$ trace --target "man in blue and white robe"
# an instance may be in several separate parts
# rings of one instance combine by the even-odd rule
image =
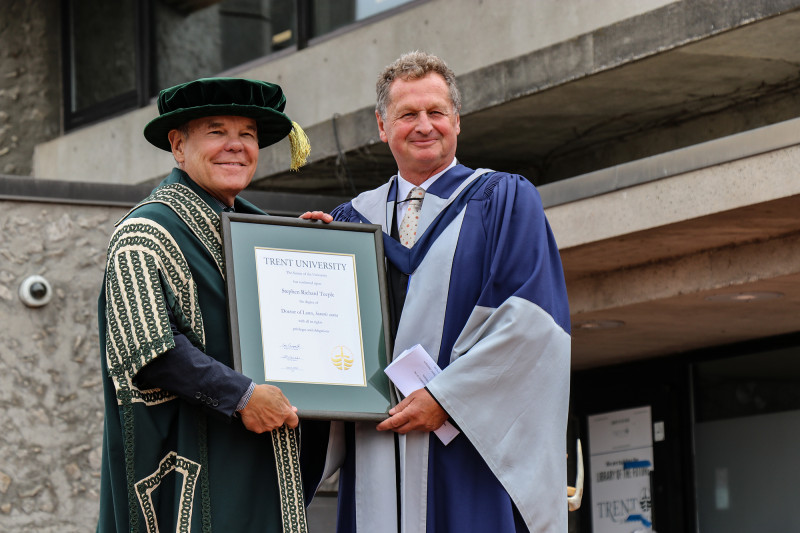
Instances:
[[[567,532],[565,439],[569,392],[570,343],[568,302],[559,254],[535,187],[522,176],[463,167],[455,159],[455,141],[460,129],[460,100],[451,70],[438,58],[417,51],[401,57],[379,77],[376,115],[382,140],[389,144],[400,171],[388,183],[341,206],[332,213],[337,220],[378,224],[383,226],[395,335],[394,357],[419,342],[444,370],[423,388],[404,399],[376,429],[372,423],[332,424],[328,468],[341,467],[338,532],[466,533],[471,532]],[[425,189],[414,246],[407,248],[397,241],[397,221],[403,217],[407,192],[416,185]],[[446,447],[431,431],[449,418],[462,432]]]

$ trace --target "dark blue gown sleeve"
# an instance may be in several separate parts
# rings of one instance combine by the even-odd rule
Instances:
[[[168,309],[170,323],[175,343],[175,347],[162,354],[143,367],[135,377],[135,382],[140,389],[158,388],[170,391],[189,403],[201,405],[214,412],[229,418],[235,414],[238,403],[249,387],[252,380],[202,352],[193,345],[186,336],[178,331],[172,312]]]

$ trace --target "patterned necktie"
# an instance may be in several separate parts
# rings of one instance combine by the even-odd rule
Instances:
[[[399,233],[400,241],[405,247],[410,248],[414,245],[417,237],[417,230],[422,202],[426,191],[420,187],[414,187],[409,193],[406,199],[409,205],[400,225]]]

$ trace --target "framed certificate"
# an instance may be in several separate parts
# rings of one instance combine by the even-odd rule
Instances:
[[[301,418],[348,420],[383,420],[395,401],[385,370],[391,353],[391,343],[381,227],[376,225],[333,222],[328,224],[284,217],[221,213],[231,342],[235,369],[259,383],[277,385],[296,407]]]

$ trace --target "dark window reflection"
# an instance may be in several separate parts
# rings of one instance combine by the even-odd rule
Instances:
[[[136,17],[135,0],[82,0],[70,2],[71,44],[70,64],[71,70],[71,94],[70,111],[77,112],[136,91],[135,21]]]
[[[222,30],[222,56],[223,68],[228,69],[247,62],[294,45],[297,38],[295,0],[226,0],[220,4],[220,22]]]
[[[696,420],[700,422],[766,414],[800,409],[800,349],[792,348],[753,355],[749,355],[699,363],[695,367],[695,390]]]
[[[407,3],[412,0],[312,0],[312,15],[310,36],[315,37],[323,35],[353,22],[361,20]]]

